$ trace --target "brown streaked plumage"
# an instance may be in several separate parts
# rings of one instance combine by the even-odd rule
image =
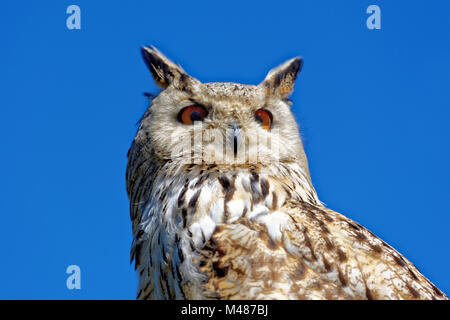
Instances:
[[[232,83],[201,83],[155,49],[143,47],[144,58],[157,84],[164,89],[153,101],[142,119],[130,150],[126,176],[134,241],[131,253],[139,276],[138,299],[448,299],[445,295],[420,273],[406,258],[362,226],[346,217],[327,208],[320,202],[311,182],[307,160],[294,118],[287,100],[302,65],[301,58],[295,58],[270,71],[264,81],[258,86]],[[193,125],[180,122],[178,114],[193,104],[205,112],[193,114]],[[270,125],[262,126],[255,114],[261,108],[270,116]]]

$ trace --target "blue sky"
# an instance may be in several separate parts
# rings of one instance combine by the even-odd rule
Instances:
[[[136,276],[129,260],[131,233],[125,184],[126,153],[136,131],[136,123],[147,106],[143,91],[158,92],[140,56],[140,45],[153,44],[203,82],[228,81],[258,84],[269,69],[296,55],[304,56],[304,65],[292,96],[294,113],[300,124],[314,184],[321,198],[330,208],[345,214],[368,228],[406,256],[433,282],[446,293],[450,293],[449,265],[450,181],[450,89],[450,1],[282,1],[270,2],[218,1],[172,2],[154,1],[5,1],[0,11],[0,109],[1,169],[0,198],[0,298],[39,299],[135,299]],[[65,269],[73,263],[81,267],[81,290],[67,290]],[[81,9],[81,30],[68,30],[66,26],[66,7],[76,3]],[[368,30],[366,8],[375,3],[381,8],[381,30]]]

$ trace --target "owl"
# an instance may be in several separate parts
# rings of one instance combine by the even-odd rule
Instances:
[[[326,208],[320,200],[312,184],[308,164],[296,122],[290,109],[292,102],[288,99],[302,65],[302,58],[294,58],[271,70],[258,86],[233,83],[203,83],[191,76],[153,47],[142,47],[143,58],[161,92],[153,99],[139,123],[139,128],[129,151],[126,178],[133,237],[131,257],[138,275],[137,299],[447,299],[446,295],[421,274],[416,267],[398,252],[367,229],[343,215]]]

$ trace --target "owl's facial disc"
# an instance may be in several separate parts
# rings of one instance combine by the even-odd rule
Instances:
[[[172,62],[154,47],[143,47],[142,52],[145,61],[155,81],[163,90],[152,102],[151,106],[144,117],[140,130],[139,138],[150,152],[149,156],[182,164],[220,164],[237,166],[257,163],[263,166],[270,166],[279,161],[299,161],[307,168],[306,159],[296,123],[287,100],[293,89],[295,80],[302,66],[302,58],[294,58],[271,70],[259,85],[246,85],[235,83],[202,83],[185,72],[179,65]]]

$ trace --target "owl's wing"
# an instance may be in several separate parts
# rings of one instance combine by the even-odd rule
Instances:
[[[258,215],[246,215],[231,224],[219,224],[211,238],[201,252],[204,260],[201,269],[209,278],[206,287],[211,296],[221,298],[266,299],[446,299],[447,297],[419,272],[415,266],[394,249],[365,228],[345,216],[321,206],[317,206],[295,200],[289,200],[280,208]]]

